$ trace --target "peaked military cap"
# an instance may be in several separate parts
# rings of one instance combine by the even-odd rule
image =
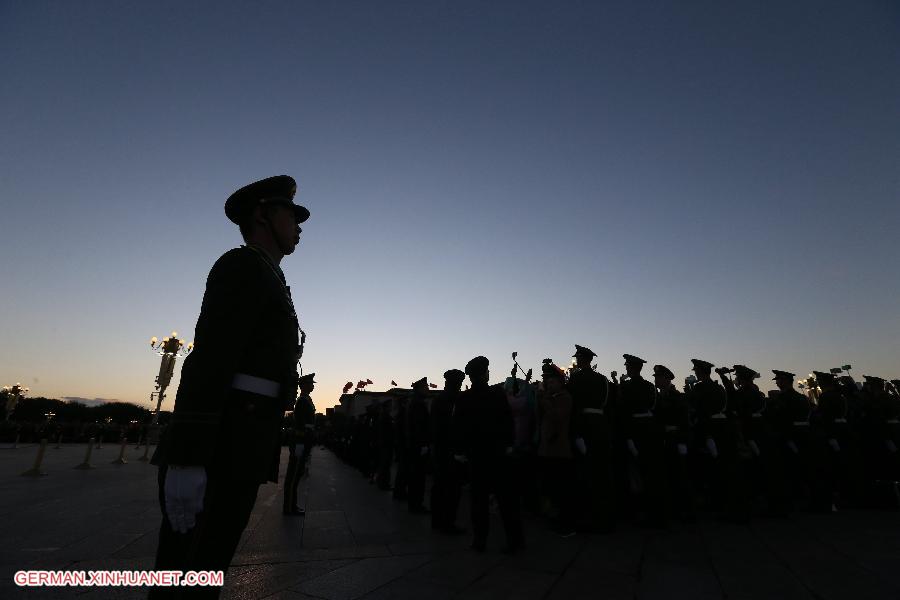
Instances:
[[[298,378],[298,384],[302,385],[305,384],[316,383],[314,380],[315,373],[309,373],[311,374],[304,375]]]
[[[477,356],[468,362],[465,367],[465,373],[469,375],[479,375],[484,373],[488,370],[489,364],[489,360],[483,356]]]
[[[793,379],[796,374],[779,370],[772,370],[774,375],[773,380],[780,378],[788,378]]]
[[[675,377],[672,371],[663,365],[658,365],[653,366],[653,371],[655,376],[659,376],[670,379],[674,379]]]
[[[744,365],[734,365],[733,369],[736,375],[747,378],[754,379],[760,376],[756,371]]]
[[[418,387],[423,387],[428,388],[427,376],[422,378],[412,383],[411,387],[414,389]]]
[[[714,364],[707,361],[699,359],[691,359],[693,366],[693,370],[699,369],[711,370]]]
[[[645,360],[630,354],[622,354],[626,364],[633,364],[642,365],[647,362]]]
[[[297,187],[294,179],[287,175],[279,175],[260,180],[245,186],[236,191],[226,200],[225,207],[226,216],[233,222],[239,225],[249,217],[256,206],[264,203],[285,205],[294,209],[296,223],[304,223],[310,216],[308,209],[293,202]]]
[[[868,382],[881,383],[882,385],[885,381],[885,379],[876,376],[872,376],[864,375],[864,379]]]
[[[825,381],[834,381],[834,376],[832,373],[828,372],[813,371],[813,376],[814,374],[816,380],[820,382]]]
[[[549,363],[544,363],[542,366],[542,376],[547,377],[554,377],[560,379],[565,379],[565,372],[559,367],[551,362]]]
[[[571,356],[575,357],[582,356],[594,357],[597,355],[592,350],[586,347],[576,344],[575,343],[576,352]]]
[[[446,381],[455,382],[462,382],[465,378],[465,373],[458,369],[452,369],[445,371],[444,376]]]

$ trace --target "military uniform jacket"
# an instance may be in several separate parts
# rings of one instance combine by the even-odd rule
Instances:
[[[754,383],[738,389],[731,390],[733,408],[736,412],[746,439],[759,441],[767,437],[771,434],[766,414],[767,406],[766,398]]]
[[[442,456],[450,453],[452,448],[452,417],[454,409],[459,393],[445,390],[432,401],[430,417],[431,421],[431,438],[433,442],[435,453]]]
[[[313,426],[315,421],[315,406],[310,396],[306,395],[301,395],[297,399],[293,412],[293,423],[294,435],[292,440],[294,444],[310,444],[314,443],[311,427],[306,426]]]
[[[428,408],[423,397],[418,397],[414,395],[411,399],[407,408],[406,419],[405,425],[407,429],[406,441],[408,448],[417,450],[424,446],[428,446],[430,442],[430,424]]]
[[[823,434],[829,438],[838,438],[848,434],[848,426],[847,422],[848,410],[847,401],[839,391],[831,389],[823,392],[820,396],[818,402],[818,413],[819,425]]]
[[[721,433],[725,430],[728,409],[727,396],[723,387],[714,381],[710,380],[696,382],[690,389],[688,396],[688,404],[694,410],[696,417],[696,431],[699,439],[706,439]]]
[[[643,378],[632,378],[621,383],[619,387],[620,408],[623,412],[624,439],[659,433],[659,429],[654,412],[656,408],[657,394],[655,386]]]
[[[690,437],[690,416],[686,397],[672,385],[670,388],[659,392],[657,399],[657,407],[655,413],[663,427],[665,433],[667,444],[689,443]]]
[[[808,398],[796,390],[791,389],[785,392],[779,392],[781,407],[783,428],[787,439],[794,441],[805,438],[810,434],[812,406]]]
[[[572,373],[566,386],[573,399],[571,431],[573,438],[582,438],[591,441],[610,438],[609,426],[613,418],[612,412],[613,403],[609,401],[612,392],[610,384],[605,376],[590,369],[579,369]],[[592,444],[588,443],[589,449]]]
[[[281,269],[259,248],[243,246],[229,251],[219,258],[210,271],[196,328],[194,350],[185,360],[176,397],[173,417],[155,457],[156,464],[199,465],[222,470],[230,477],[263,483],[267,480],[276,481],[282,418],[296,396],[298,345],[298,320]],[[277,398],[235,389],[233,384],[238,373],[278,383]]]
[[[512,447],[514,442],[514,425],[511,410],[504,391],[501,386],[476,385],[460,394],[454,414],[454,429],[457,438],[455,442],[458,452],[467,454],[470,458],[479,459],[502,456],[507,447]]]

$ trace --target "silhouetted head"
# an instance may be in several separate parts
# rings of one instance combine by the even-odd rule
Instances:
[[[307,395],[311,393],[314,389],[316,383],[314,380],[315,373],[311,373],[298,378],[298,388],[300,392]]]
[[[645,360],[633,355],[625,354],[623,356],[627,375],[631,378],[639,378],[643,366],[646,362]]]
[[[865,384],[864,382],[864,387],[873,393],[877,393],[884,392],[885,388],[885,380],[882,378],[874,376],[864,376]]]
[[[414,396],[419,397],[426,396],[428,389],[428,382],[425,376],[411,385]]]
[[[710,379],[713,366],[713,364],[707,361],[699,359],[691,359],[693,367],[692,368],[698,380],[702,381]]]
[[[465,373],[458,369],[450,369],[444,373],[445,384],[444,389],[448,391],[457,391],[461,390],[462,384],[465,378]]]
[[[296,182],[291,176],[279,175],[258,181],[243,187],[232,194],[225,203],[226,216],[239,226],[242,236],[246,242],[256,244],[264,248],[277,260],[292,253],[299,242],[301,229],[300,224],[306,221],[311,215],[306,208],[295,204],[293,200],[296,190]]]
[[[465,372],[468,376],[473,386],[477,384],[486,383],[489,381],[489,360],[483,356],[477,356],[469,361],[465,367]]]
[[[812,371],[817,384],[823,391],[832,389],[836,388],[834,375],[828,372]]]
[[[793,389],[795,374],[789,372],[777,370],[773,370],[774,377],[773,378],[778,388],[783,392],[785,392]]]
[[[548,393],[553,394],[562,390],[565,384],[565,372],[559,367],[551,362],[545,362],[542,366],[542,381],[545,389]]]
[[[576,366],[581,369],[585,369],[590,370],[592,360],[596,355],[593,351],[586,347],[575,344],[576,351],[573,356],[576,360]]]
[[[655,365],[653,368],[655,386],[660,390],[667,389],[671,386],[674,379],[674,373],[666,367],[662,365]]]

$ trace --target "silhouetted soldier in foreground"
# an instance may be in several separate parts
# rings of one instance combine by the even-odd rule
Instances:
[[[655,415],[663,429],[666,503],[667,516],[673,513],[683,520],[691,522],[694,518],[693,493],[688,474],[687,454],[691,437],[690,416],[686,397],[673,385],[674,375],[666,366],[656,364],[653,369],[655,385],[658,391]]]
[[[409,472],[409,462],[407,448],[407,412],[408,398],[401,397],[397,399],[398,404],[397,413],[394,422],[394,445],[397,457],[397,467],[395,475],[392,496],[394,500],[403,501],[407,501],[407,487]]]
[[[496,496],[507,539],[506,552],[513,553],[524,545],[520,508],[514,500],[506,458],[511,453],[514,437],[511,411],[502,388],[489,385],[489,360],[481,355],[466,363],[465,372],[470,377],[471,388],[460,394],[456,414],[457,425],[456,429],[460,438],[456,446],[464,450],[466,459],[471,463],[471,510],[474,535],[472,547],[479,552],[485,550],[489,526],[489,496],[492,491]]]
[[[311,447],[314,442],[313,431],[315,416],[315,407],[310,396],[315,386],[314,373],[298,378],[298,385],[300,393],[293,409],[293,430],[289,444],[289,459],[287,472],[285,477],[283,511],[284,515],[305,515],[305,509],[299,507],[297,496],[299,483],[306,471],[307,461],[311,451]]]
[[[814,375],[821,391],[818,401],[817,422],[816,432],[819,443],[824,446],[827,457],[827,475],[826,479],[829,483],[830,497],[817,499],[817,503],[833,507],[848,507],[860,502],[862,494],[861,476],[859,472],[858,450],[854,433],[851,429],[849,420],[850,406],[847,399],[838,387],[833,374],[814,370]]]
[[[730,415],[727,396],[723,387],[711,379],[712,363],[698,359],[691,359],[697,380],[689,389],[687,396],[689,405],[695,413],[696,418],[694,439],[701,481],[709,486],[707,495],[714,509],[734,516],[740,500],[738,497],[737,446],[739,433]]]
[[[613,403],[611,399],[612,389],[609,382],[605,376],[593,370],[591,363],[595,353],[588,348],[576,344],[576,364],[570,375],[567,387],[573,399],[572,436],[574,440],[576,468],[579,473],[579,479],[584,489],[579,507],[584,514],[584,530],[598,532],[610,532],[613,528],[613,499],[612,447],[613,439],[611,428]]]
[[[665,473],[663,432],[660,421],[655,416],[657,393],[654,385],[643,378],[641,372],[645,360],[629,354],[623,355],[628,378],[619,385],[619,409],[624,411],[622,421],[624,427],[622,435],[627,449],[632,469],[635,469],[640,481],[635,481],[631,491],[633,496],[639,500],[644,512],[645,524],[653,526],[662,526],[665,521],[665,510],[664,483]]]
[[[795,374],[779,370],[773,370],[774,380],[778,388],[777,396],[781,413],[781,440],[788,485],[787,491],[795,502],[799,499],[801,509],[815,509],[814,498],[822,496],[822,484],[824,475],[822,457],[813,444],[811,426],[813,406],[807,397],[793,388]]]
[[[425,400],[429,387],[425,377],[412,384],[412,396],[407,408],[406,437],[406,449],[408,465],[407,499],[409,512],[419,514],[429,512],[424,505],[424,500],[430,437],[430,425],[428,409]]]
[[[563,537],[569,537],[575,534],[574,524],[575,512],[575,474],[572,438],[570,431],[573,403],[571,395],[565,388],[565,373],[557,366],[551,362],[545,362],[542,366],[543,389],[538,391],[538,404],[540,427],[540,440],[538,450],[538,455],[541,466],[543,487],[547,496],[553,503],[556,513],[554,520],[554,530]]]
[[[391,469],[394,453],[394,423],[391,414],[391,401],[387,400],[381,404],[378,411],[376,439],[378,462],[378,466],[376,474],[376,484],[380,490],[389,490],[391,486]]]
[[[215,264],[209,274],[195,334],[195,349],[185,360],[170,425],[153,459],[159,466],[159,497],[163,516],[155,564],[156,570],[227,570],[252,510],[260,483],[277,480],[282,419],[296,396],[299,345],[298,322],[287,284],[279,265],[283,257],[293,253],[299,241],[300,225],[310,216],[308,210],[293,203],[297,183],[290,176],[277,176],[250,184],[231,195],[224,206],[227,217],[239,226],[246,245],[226,252]],[[217,597],[221,589],[213,587],[153,588],[151,597]]]
[[[434,472],[431,493],[432,528],[443,533],[454,534],[463,533],[466,531],[456,526],[456,518],[461,492],[460,465],[454,460],[453,435],[453,413],[457,403],[465,375],[462,370],[452,369],[444,372],[445,386],[441,394],[432,400],[431,413],[431,432]]]

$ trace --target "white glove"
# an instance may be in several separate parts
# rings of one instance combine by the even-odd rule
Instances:
[[[706,438],[706,447],[709,453],[714,459],[718,457],[718,452],[716,444],[714,438]]]
[[[682,443],[678,443],[676,446],[678,454],[681,456],[686,456],[687,454],[687,448],[686,444]]]
[[[888,439],[887,441],[886,439],[886,444],[889,452],[893,454],[897,452],[897,447],[893,440]]]
[[[629,451],[632,455],[633,457],[637,458],[639,453],[632,439],[628,439],[627,442],[627,446]]]
[[[423,456],[427,455],[429,450],[429,447],[427,446],[422,446],[420,451],[420,455]]]
[[[829,438],[828,443],[831,448],[836,452],[840,452],[840,447],[838,441],[834,438]]]
[[[797,454],[799,454],[799,450],[797,446],[793,440],[788,440],[787,444],[792,453]]]
[[[513,448],[514,447],[510,446],[505,449],[505,455],[507,456],[511,456],[513,453]]]
[[[575,445],[580,454],[585,455],[586,453],[586,446],[585,442],[583,438],[579,437],[574,440]]]
[[[302,457],[305,449],[305,445],[303,444],[295,444],[294,447],[294,456],[298,458]]]
[[[463,464],[467,462],[467,459],[465,455],[459,454],[457,454],[453,457],[455,461],[456,461]]]
[[[167,470],[164,487],[166,513],[173,531],[184,534],[196,525],[196,515],[203,511],[203,503],[207,482],[207,476],[205,468],[201,466],[180,466],[170,465]]]
[[[760,450],[755,440],[749,440],[748,444],[750,448],[754,455],[758,457],[761,455]]]

